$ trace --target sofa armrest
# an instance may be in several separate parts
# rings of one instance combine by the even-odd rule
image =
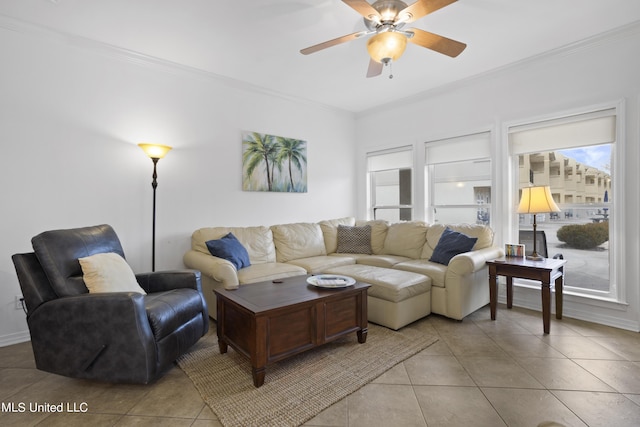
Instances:
[[[445,276],[446,300],[446,316],[455,319],[461,320],[466,316],[489,302],[489,291],[486,261],[503,256],[504,252],[500,248],[490,247],[457,255],[450,262]]]
[[[203,274],[223,284],[224,289],[237,289],[239,286],[239,282],[236,268],[232,263],[224,259],[193,250],[189,250],[184,256],[183,260],[186,266],[200,271]]]
[[[487,260],[490,260],[504,256],[503,250],[497,247],[490,247],[467,252],[454,256],[450,262],[447,271],[447,275],[452,274],[459,276],[461,276],[475,272],[483,268]]]
[[[136,278],[140,286],[148,293],[162,292],[174,289],[185,288],[190,288],[202,292],[201,279],[201,275],[200,271],[194,270],[171,270],[169,271],[164,271],[148,273],[136,274]]]
[[[119,292],[115,293],[84,294],[77,296],[59,298],[42,304],[29,314],[28,321],[36,363],[39,369],[64,375],[85,378],[100,378],[115,382],[133,382],[146,383],[155,376],[157,367],[156,346],[144,305],[145,298],[142,294]],[[128,369],[114,369],[113,366],[124,366]]]

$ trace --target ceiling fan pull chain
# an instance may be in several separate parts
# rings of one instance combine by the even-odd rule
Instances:
[[[391,62],[386,63],[389,65],[389,71],[390,71],[389,75],[389,79],[393,79],[392,68],[392,62]]]

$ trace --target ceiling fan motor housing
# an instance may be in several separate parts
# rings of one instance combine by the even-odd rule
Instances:
[[[380,13],[381,19],[379,22],[377,17],[371,16],[372,19],[364,18],[365,26],[371,31],[382,32],[389,31],[393,31],[404,26],[404,22],[394,23],[398,16],[399,12],[407,8],[407,4],[400,0],[379,0],[372,4],[372,7]]]

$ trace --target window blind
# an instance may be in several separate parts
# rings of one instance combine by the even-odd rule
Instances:
[[[489,158],[491,153],[490,149],[491,145],[491,136],[490,132],[483,132],[474,134],[432,141],[425,143],[425,163],[428,165]]]
[[[413,164],[412,147],[409,146],[396,149],[367,153],[368,171],[371,172],[398,169],[412,168]]]
[[[607,109],[576,115],[519,126],[509,128],[509,144],[510,154],[517,155],[528,153],[580,147],[610,143],[614,143],[616,138],[616,120],[615,109]]]

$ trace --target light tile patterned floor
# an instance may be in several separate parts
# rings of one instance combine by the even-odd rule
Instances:
[[[509,310],[500,305],[498,319],[491,322],[488,308],[483,308],[460,322],[433,315],[426,320],[440,339],[437,343],[385,373],[375,381],[329,408],[308,422],[306,426],[338,427],[373,426],[467,426],[482,427],[511,426],[534,427],[545,421],[553,421],[566,426],[640,426],[640,334],[566,318],[560,321],[552,317],[551,334],[543,336],[541,313],[517,308]],[[152,386],[103,384],[66,378],[36,371],[29,343],[0,348],[0,401],[3,405],[0,425],[83,426],[221,426],[182,371],[177,366]],[[87,412],[68,413],[18,413],[9,411],[11,403],[18,411],[20,402],[62,402]]]

